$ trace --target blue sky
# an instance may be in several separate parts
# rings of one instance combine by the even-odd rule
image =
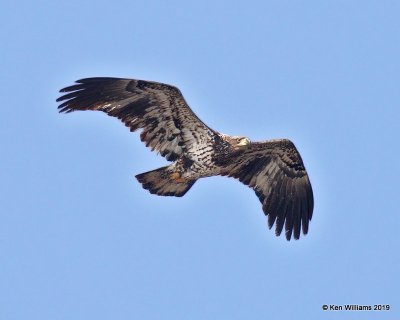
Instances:
[[[151,1],[72,1],[65,2],[41,1],[4,1],[0,14],[2,25],[0,92],[2,99],[0,177],[0,319],[289,319],[394,319],[400,317],[399,289],[399,159],[400,5],[397,1]],[[116,120],[96,112],[78,112],[62,116],[56,112],[58,90],[77,79],[91,76],[129,77],[164,82],[178,86],[194,111],[211,127],[228,134],[247,135],[253,140],[290,138],[301,152],[314,189],[315,209],[308,236],[289,242],[268,229],[258,199],[251,190],[232,179],[217,177],[200,180],[182,199],[152,196],[134,179],[133,175],[165,165],[166,161],[143,146],[139,139]],[[359,312],[322,311],[322,304],[390,304],[391,311]]]

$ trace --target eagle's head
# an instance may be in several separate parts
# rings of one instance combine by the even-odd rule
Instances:
[[[250,140],[246,137],[245,137],[236,136],[232,137],[232,142],[233,148],[237,151],[239,151],[247,149],[250,144]]]

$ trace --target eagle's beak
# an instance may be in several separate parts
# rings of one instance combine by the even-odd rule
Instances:
[[[241,139],[239,143],[236,145],[239,147],[244,147],[249,145],[250,144],[250,140],[248,138],[245,138]]]

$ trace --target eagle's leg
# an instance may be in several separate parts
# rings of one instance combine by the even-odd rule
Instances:
[[[176,182],[181,183],[186,183],[191,180],[189,180],[184,178],[183,178],[181,174],[178,172],[173,172],[170,176],[170,178]]]
[[[191,168],[194,163],[194,161],[188,158],[184,155],[183,155],[174,163],[169,167],[170,169],[170,179],[175,182],[178,183],[190,183],[194,179],[187,176],[186,173],[191,171]]]

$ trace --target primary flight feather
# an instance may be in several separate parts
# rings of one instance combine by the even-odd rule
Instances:
[[[299,152],[290,140],[282,139],[254,142],[245,137],[224,135],[214,130],[203,123],[189,107],[179,89],[170,85],[148,81],[129,79],[97,77],[78,80],[75,84],[60,90],[64,95],[57,99],[60,112],[70,112],[78,110],[98,110],[118,118],[132,131],[141,130],[140,139],[149,147],[159,153],[172,163],[167,166],[135,176],[143,187],[156,195],[182,197],[199,178],[219,175],[233,177],[252,188],[261,202],[263,211],[268,218],[269,229],[276,225],[275,233],[279,236],[284,228],[287,240],[294,238],[299,239],[301,229],[306,235],[313,211],[313,193],[309,179]]]

